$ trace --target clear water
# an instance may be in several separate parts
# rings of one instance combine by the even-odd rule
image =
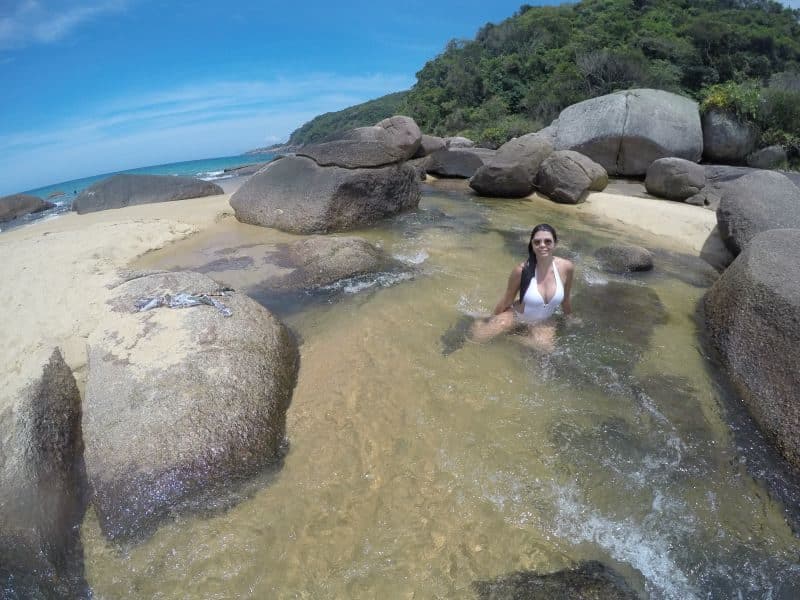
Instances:
[[[640,594],[655,598],[797,598],[800,594],[800,543],[785,520],[787,507],[780,504],[752,476],[732,434],[721,390],[699,342],[695,307],[714,276],[697,260],[657,248],[657,240],[633,238],[544,201],[493,201],[435,188],[425,193],[419,209],[356,233],[378,244],[408,265],[406,277],[381,276],[290,299],[276,296],[263,286],[265,256],[276,244],[297,238],[227,219],[214,230],[143,258],[140,268],[195,268],[248,293],[276,311],[301,339],[301,370],[286,424],[290,448],[283,465],[244,490],[235,505],[175,516],[146,541],[122,548],[106,542],[90,509],[82,531],[88,579],[97,598],[474,598],[473,583],[519,570],[554,571],[584,559],[598,559],[617,569]],[[464,340],[465,323],[493,306],[513,265],[523,257],[527,232],[541,220],[554,224],[561,234],[559,252],[579,265],[573,303],[585,326],[575,329],[560,328],[555,352],[543,356],[511,336],[480,345]],[[610,276],[599,270],[592,251],[613,240],[647,244],[656,251],[656,271],[636,277]]]

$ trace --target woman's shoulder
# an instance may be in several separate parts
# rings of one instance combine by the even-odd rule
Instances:
[[[560,272],[564,274],[570,274],[574,272],[575,267],[574,263],[570,260],[562,257],[555,257],[555,262]]]

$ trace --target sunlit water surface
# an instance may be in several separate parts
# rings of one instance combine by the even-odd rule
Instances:
[[[120,548],[103,540],[91,509],[82,528],[88,578],[96,597],[189,598],[474,598],[473,583],[520,570],[553,571],[593,558],[615,567],[642,596],[654,598],[795,598],[800,592],[799,543],[785,520],[784,510],[749,474],[732,437],[720,391],[699,341],[695,311],[713,276],[701,261],[611,229],[543,200],[507,201],[481,199],[446,189],[427,189],[418,210],[353,234],[365,237],[408,265],[407,271],[352,281],[315,295],[276,298],[258,284],[264,255],[277,243],[295,240],[292,236],[227,220],[218,230],[144,258],[141,268],[196,268],[249,293],[275,310],[301,340],[301,368],[287,423],[289,450],[281,469],[265,474],[228,508],[177,515],[147,541]],[[555,352],[542,356],[511,335],[481,346],[463,339],[471,316],[488,312],[503,290],[509,270],[523,258],[530,226],[545,220],[560,231],[559,253],[579,265],[573,302],[585,325],[571,330],[560,325]],[[655,272],[637,276],[611,276],[600,271],[592,251],[612,241],[646,243],[657,252]]]

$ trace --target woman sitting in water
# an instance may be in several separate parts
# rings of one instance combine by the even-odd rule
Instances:
[[[510,330],[520,323],[527,325],[530,342],[544,349],[552,349],[555,335],[555,327],[550,318],[560,305],[564,314],[569,318],[572,314],[570,295],[574,274],[574,264],[566,259],[553,255],[558,240],[556,232],[552,226],[542,223],[533,228],[528,246],[528,259],[514,268],[509,277],[506,291],[494,309],[492,318],[475,324],[472,333],[473,340],[483,342]]]

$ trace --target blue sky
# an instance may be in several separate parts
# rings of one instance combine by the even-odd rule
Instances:
[[[264,1],[236,0],[229,2],[137,0],[0,0],[0,195],[110,171],[183,160],[230,155],[284,140],[293,130],[320,113],[333,111],[414,85],[415,73],[452,38],[472,38],[483,23],[500,21],[519,9],[522,0],[400,1],[396,2]]]
[[[413,0],[360,2],[239,0],[228,2],[141,0],[0,0],[0,191],[2,195],[105,172],[176,161],[228,155],[285,140],[291,131],[315,116],[412,86],[416,72],[452,38],[472,38],[482,24],[500,21],[516,11],[523,0]],[[528,4],[559,4],[559,0],[528,0]],[[787,2],[799,7],[800,0]]]

